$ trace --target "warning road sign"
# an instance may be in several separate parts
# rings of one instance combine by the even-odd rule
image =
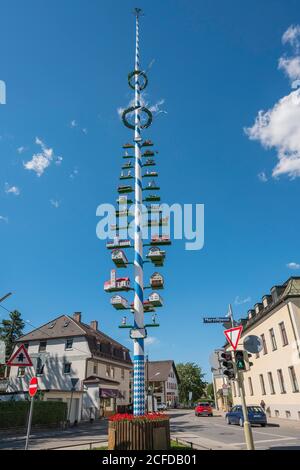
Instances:
[[[9,366],[25,367],[29,366],[30,367],[32,366],[32,362],[28,353],[24,345],[22,344],[18,349],[11,357],[8,361],[7,364]]]
[[[228,341],[234,350],[236,350],[240,339],[243,328],[244,327],[241,326],[233,328],[223,331]]]

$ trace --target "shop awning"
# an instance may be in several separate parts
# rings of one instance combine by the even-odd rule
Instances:
[[[104,388],[100,388],[99,390],[99,394],[100,398],[124,398],[122,394],[118,391],[120,390]]]

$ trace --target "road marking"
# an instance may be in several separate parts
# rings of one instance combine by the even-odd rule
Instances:
[[[264,435],[277,437],[282,438],[289,438],[289,436],[285,435],[275,434],[268,432],[256,431],[256,429],[254,428],[252,428],[253,433],[258,434]],[[232,425],[232,428],[228,425],[214,424],[217,427],[221,427],[229,429],[233,429],[231,430],[235,429],[240,432],[243,432],[243,428],[241,427],[236,426]],[[290,439],[296,439],[294,438],[290,437],[292,438]]]
[[[271,442],[280,441],[297,440],[297,438],[277,438],[279,439],[274,439],[258,440],[254,440],[254,444],[264,443]],[[245,442],[242,442],[238,443],[233,443],[230,445],[236,446],[245,445]]]

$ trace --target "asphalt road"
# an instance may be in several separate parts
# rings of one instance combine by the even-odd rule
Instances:
[[[246,449],[243,428],[235,425],[227,425],[224,418],[220,416],[208,417],[196,417],[193,410],[175,410],[170,413],[171,417],[171,434],[181,440],[194,443],[200,448],[220,450],[232,449],[239,450]],[[257,426],[252,426],[253,435],[256,449],[273,449],[300,450],[300,423],[293,421],[288,422],[284,421],[270,419],[268,426],[264,428]]]
[[[241,450],[246,448],[243,428],[233,425],[227,425],[223,417],[215,416],[211,418],[205,417],[195,417],[193,410],[173,410],[168,412],[171,418],[171,434],[173,438],[177,438],[181,441],[194,443],[195,449],[203,449],[224,450],[228,449]],[[72,450],[88,448],[90,442],[101,441],[92,445],[99,448],[107,443],[107,421],[103,420],[92,424],[87,424],[63,431],[52,431],[35,433],[31,436],[29,449],[33,450],[44,449],[63,448]],[[269,424],[266,428],[252,427],[256,449],[273,449],[300,450],[300,423],[293,421],[270,420]],[[25,436],[10,436],[0,435],[0,449],[24,449],[25,441]]]
[[[103,420],[90,424],[90,423],[63,431],[57,431],[57,430],[38,432],[31,435],[29,443],[29,449],[34,450],[60,448],[66,450],[77,450],[86,449],[90,447],[89,443],[97,441],[97,443],[93,444],[93,447],[101,447],[107,443],[107,421]],[[25,445],[25,436],[22,435],[6,437],[2,435],[0,437],[0,450],[6,449],[7,450],[23,450]],[[69,446],[77,446],[75,447],[67,447]]]

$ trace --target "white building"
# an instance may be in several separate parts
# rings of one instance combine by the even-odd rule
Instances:
[[[64,401],[68,402],[68,417],[71,422],[96,418],[114,413],[118,407],[129,405],[129,387],[132,364],[128,349],[98,330],[98,321],[92,321],[89,326],[81,321],[81,313],[77,312],[72,316],[62,315],[39,328],[25,335],[18,340],[14,351],[23,343],[35,364],[36,372],[33,367],[12,367],[10,371],[8,392],[22,396],[27,391],[30,378],[36,374],[39,380],[39,388],[43,393],[43,399]],[[72,393],[72,379],[78,379]]]
[[[173,360],[166,360],[164,361],[150,361],[145,363],[145,378],[149,385],[149,388],[156,400],[158,405],[163,403],[170,407],[178,406],[179,401],[179,394],[178,385],[180,380]]]

